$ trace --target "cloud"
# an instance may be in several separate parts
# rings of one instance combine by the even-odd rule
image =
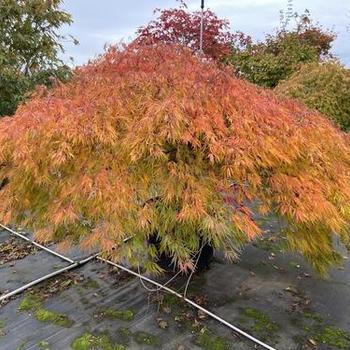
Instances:
[[[105,44],[110,43],[130,40],[134,35],[138,27],[154,18],[153,11],[156,8],[176,7],[178,3],[174,0],[154,0],[150,1],[140,0],[98,0],[74,0],[65,2],[64,8],[73,15],[74,22],[71,27],[65,27],[63,31],[74,35],[80,42],[80,46],[67,45],[65,58],[72,56],[78,65],[102,52]],[[206,5],[216,11],[219,16],[230,20],[232,30],[241,30],[257,39],[262,39],[266,33],[270,32],[279,24],[279,11],[286,8],[287,0],[206,0]],[[350,1],[340,0],[327,1],[323,0],[294,0],[295,11],[302,12],[306,7],[311,11],[312,17],[329,28],[333,28],[338,34],[338,39],[334,46],[334,53],[350,66],[350,32],[346,29],[350,24]],[[189,8],[194,9],[199,8],[201,0],[188,0]]]

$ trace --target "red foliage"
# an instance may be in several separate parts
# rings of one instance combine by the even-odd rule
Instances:
[[[147,45],[156,43],[175,44],[185,45],[195,52],[199,50],[200,44],[200,32],[201,12],[191,12],[184,8],[176,8],[161,10],[158,18],[152,21],[147,25],[140,28],[137,32],[138,37],[134,42],[138,45]],[[204,31],[203,50],[205,54],[215,59],[219,59],[231,53],[231,45],[237,39],[237,35],[229,33],[229,23],[227,20],[219,19],[215,13],[207,9],[204,13]]]
[[[332,44],[336,38],[336,34],[332,31],[321,26],[319,24],[312,21],[310,12],[307,9],[304,14],[298,15],[297,12],[294,16],[297,23],[295,33],[302,44],[307,45],[316,49],[317,53],[320,57],[325,56],[329,56]]]
[[[335,39],[335,35],[332,32],[322,31],[322,28],[314,27],[310,27],[312,28],[307,28],[299,33],[298,34],[301,43],[308,45],[316,49],[319,56],[324,56],[329,55],[331,50],[332,44]]]

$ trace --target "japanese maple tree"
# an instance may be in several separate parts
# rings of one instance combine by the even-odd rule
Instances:
[[[245,40],[241,46],[234,46],[231,57],[226,60],[235,66],[238,74],[251,82],[264,87],[274,88],[282,81],[288,78],[299,69],[302,64],[321,62],[332,57],[331,52],[332,44],[336,37],[334,33],[318,24],[313,22],[310,13],[307,11],[303,14],[294,13],[293,18],[295,25],[291,27],[282,22],[280,27],[274,33],[266,35],[265,39],[260,42],[254,42],[250,40]]]
[[[197,11],[192,12],[188,10],[186,5],[183,1],[179,8],[173,8],[154,11],[159,14],[157,19],[151,21],[145,26],[140,27],[137,32],[137,37],[135,41],[135,45],[148,45],[160,43],[171,44],[180,44],[186,46],[195,52],[199,51],[200,45],[200,34],[201,12]],[[215,59],[219,59],[230,54],[232,42],[239,40],[243,34],[232,34],[229,30],[229,21],[221,19],[212,11],[208,9],[204,11],[204,21],[203,52],[210,57]]]
[[[308,106],[317,110],[332,119],[343,131],[350,131],[350,70],[336,62],[328,62],[326,63],[312,63],[304,65],[288,79],[280,83],[276,88],[277,93],[296,99]]]
[[[290,248],[300,252],[316,267],[322,270],[337,261],[333,238],[334,234],[345,243],[350,243],[347,225],[350,215],[350,149],[343,133],[338,130],[324,117],[303,107],[296,102],[278,99],[274,94],[234,77],[230,69],[220,67],[213,61],[203,62],[188,49],[172,45],[154,45],[145,47],[119,49],[112,47],[103,56],[76,70],[73,79],[50,90],[38,90],[35,96],[20,107],[15,116],[0,121],[0,178],[8,181],[1,191],[0,220],[32,228],[37,239],[79,243],[86,247],[95,247],[117,260],[126,258],[133,264],[142,264],[150,271],[158,271],[154,259],[161,251],[171,255],[178,266],[187,266],[203,241],[225,251],[228,258],[234,258],[245,243],[262,234],[249,207],[253,200],[262,213],[272,212],[284,219]],[[156,233],[161,240],[160,251],[147,243],[147,238]],[[128,236],[134,237],[126,243],[122,241]]]

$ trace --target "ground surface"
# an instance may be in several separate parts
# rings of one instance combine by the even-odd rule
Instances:
[[[140,281],[97,261],[93,262],[42,284],[0,306],[0,350],[69,350],[175,349],[236,350],[258,349],[253,343],[238,336],[223,326],[199,313],[175,298],[165,294],[148,292],[141,286]],[[350,349],[350,262],[346,261],[345,268],[332,270],[329,280],[321,280],[308,269],[300,258],[282,253],[280,243],[274,239],[274,233],[280,229],[275,221],[262,222],[270,236],[247,248],[238,264],[230,264],[217,257],[210,270],[193,278],[188,296],[230,322],[280,350],[317,349]],[[0,231],[0,295],[68,264],[45,252],[33,249],[19,240],[13,240],[7,232]],[[172,286],[177,289],[182,288],[186,280],[180,277]],[[69,254],[75,258],[80,258],[82,254],[76,251]]]

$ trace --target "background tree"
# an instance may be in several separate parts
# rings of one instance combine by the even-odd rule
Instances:
[[[59,54],[64,50],[61,41],[65,38],[57,32],[61,26],[72,22],[71,16],[60,9],[61,0],[0,0],[0,115],[10,115],[14,113],[18,105],[31,90],[38,84],[51,85],[56,79],[65,81],[70,76],[70,69],[59,58]]]
[[[181,7],[162,10],[155,10],[159,15],[157,19],[150,22],[145,26],[140,27],[137,32],[137,38],[134,43],[137,45],[148,45],[157,43],[174,44],[180,44],[190,48],[194,52],[199,51],[200,45],[200,34],[201,12],[197,11],[193,12],[188,11],[186,6],[183,2]],[[230,26],[228,21],[223,19],[219,19],[215,13],[210,10],[204,10],[204,16],[205,30],[203,39],[203,50],[205,54],[215,59],[220,59],[230,54],[232,42],[241,37],[239,34],[231,34],[229,30]]]
[[[180,269],[191,265],[191,259],[203,242],[224,250],[228,257],[235,258],[243,244],[261,233],[248,204],[254,199],[261,213],[272,212],[284,219],[290,248],[302,253],[320,271],[339,260],[340,255],[335,252],[334,234],[345,243],[349,243],[347,224],[350,218],[350,150],[346,137],[325,118],[289,100],[281,101],[272,93],[235,78],[230,69],[224,68],[213,61],[204,63],[186,48],[170,45],[155,45],[151,47],[130,48],[119,50],[112,48],[103,56],[76,71],[72,80],[53,89],[38,91],[29,102],[20,106],[14,118],[3,118],[0,122],[0,178],[7,178],[8,182],[1,191],[0,220],[32,228],[39,240],[57,240],[70,243],[79,242],[86,247],[96,247],[117,260],[127,257],[133,265],[142,264],[150,271],[160,271],[154,261],[158,252],[172,256]],[[147,244],[147,238],[155,234],[161,239],[160,251]],[[133,239],[122,245],[123,239],[131,235]]]
[[[304,65],[287,80],[282,82],[277,86],[276,91],[281,94],[298,100],[304,103],[308,106],[317,110],[336,122],[344,131],[350,131],[350,70],[335,62],[327,63],[312,63]]]
[[[263,42],[254,43],[250,41],[243,47],[234,46],[232,56],[228,61],[235,66],[239,75],[252,82],[258,85],[271,88],[277,86],[280,81],[286,79],[292,74],[299,69],[301,64],[312,62],[318,62],[330,56],[331,45],[335,38],[335,34],[312,22],[309,11],[306,11],[303,15],[294,14],[292,18],[282,19],[281,26],[274,34],[267,35]],[[290,27],[294,22],[294,27]]]

